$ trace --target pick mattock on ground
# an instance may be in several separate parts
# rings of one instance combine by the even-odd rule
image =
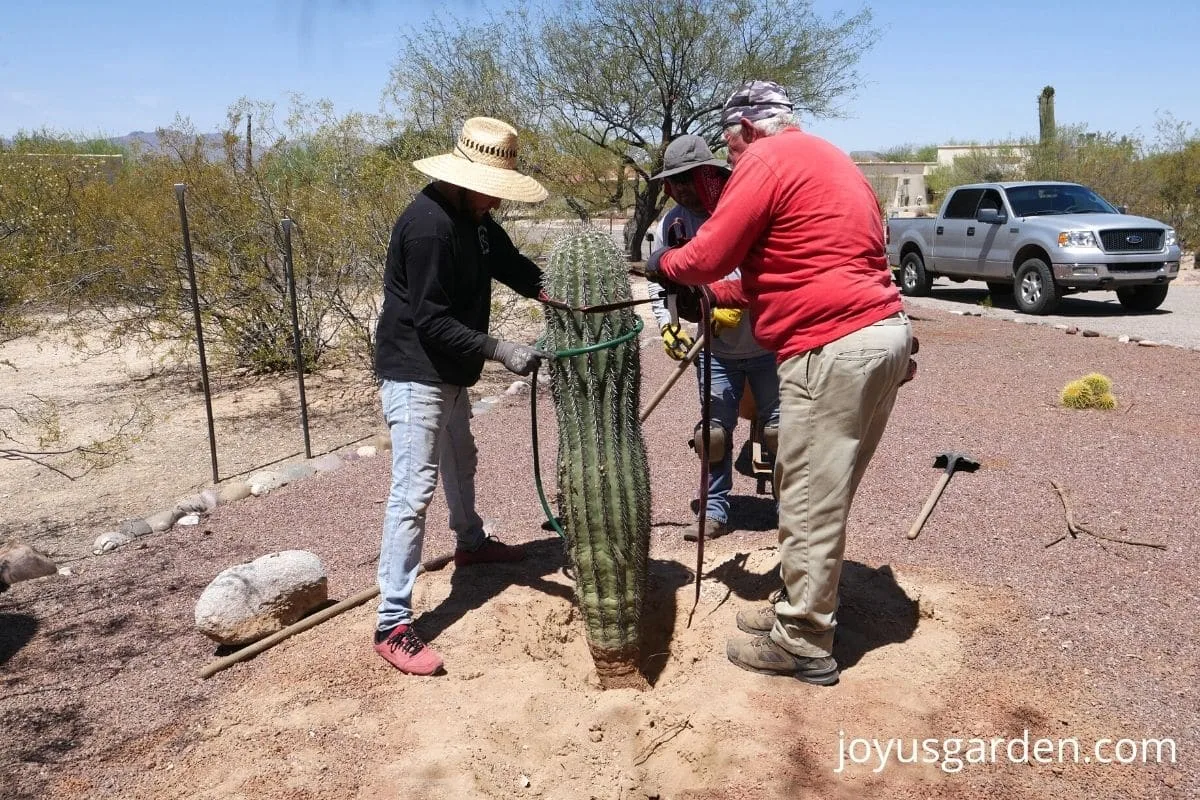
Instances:
[[[911,541],[917,537],[949,481],[953,473],[957,471],[974,472],[979,468],[980,464],[965,454],[951,451],[938,455],[933,463],[934,468],[944,468],[944,472],[929,497],[916,520],[906,535]]]

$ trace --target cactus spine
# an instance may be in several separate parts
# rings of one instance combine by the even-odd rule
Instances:
[[[650,499],[648,466],[638,413],[640,377],[639,341],[635,337],[614,347],[551,362],[550,371],[559,432],[558,471],[560,512],[576,576],[576,590],[593,659],[603,688],[647,687],[639,668],[640,622],[646,585],[650,529]],[[576,307],[631,299],[627,267],[621,253],[606,234],[588,229],[564,236],[553,248],[545,275],[546,293]],[[552,352],[575,349],[617,338],[635,328],[636,314],[631,308],[605,314],[584,314],[548,308],[544,344]]]

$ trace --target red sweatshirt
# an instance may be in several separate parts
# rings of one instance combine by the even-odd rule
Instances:
[[[753,142],[741,155],[714,213],[687,245],[664,254],[660,263],[664,275],[680,283],[693,285],[717,282],[740,264],[742,272],[741,292],[735,282],[716,283],[713,288],[720,305],[749,305],[757,341],[782,361],[838,339],[904,309],[888,268],[879,205],[870,184],[849,157],[825,140],[793,129]]]

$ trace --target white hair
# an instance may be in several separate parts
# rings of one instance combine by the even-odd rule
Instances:
[[[792,111],[782,108],[770,110],[765,117],[750,123],[764,136],[772,136],[791,128],[799,128],[799,123]],[[740,121],[725,128],[725,134],[732,135],[740,131]]]

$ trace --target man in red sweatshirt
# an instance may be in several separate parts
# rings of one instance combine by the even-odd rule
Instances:
[[[779,533],[782,588],[772,606],[739,612],[737,626],[756,638],[727,642],[727,656],[737,666],[760,673],[792,676],[822,686],[838,682],[838,668],[832,653],[847,521],[855,491],[881,437],[909,363],[913,334],[887,265],[880,209],[871,186],[849,157],[828,142],[799,130],[786,92],[773,82],[751,81],[733,94],[724,106],[722,120],[733,173],[712,216],[687,245],[654,254],[647,269],[660,282],[709,287],[719,306],[746,305],[750,309],[755,337],[764,348],[777,353],[781,409],[775,480],[780,502]],[[740,264],[742,281],[715,283]]]

